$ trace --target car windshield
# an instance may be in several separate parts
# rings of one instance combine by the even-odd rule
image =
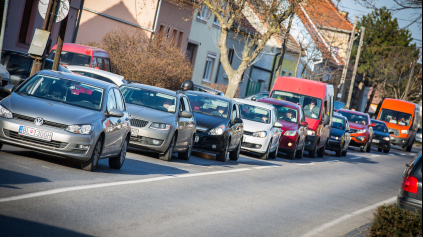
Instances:
[[[405,113],[397,111],[386,109],[382,109],[379,119],[379,120],[390,123],[405,126],[409,126],[411,121],[412,115]]]
[[[375,131],[383,132],[385,133],[389,133],[388,127],[387,127],[385,123],[378,122],[374,121],[371,122],[374,123],[376,126],[372,129]]]
[[[354,123],[364,125],[368,125],[368,117],[366,116],[353,113],[351,113],[344,111],[338,111],[338,113],[347,118],[350,123]]]
[[[229,116],[229,102],[228,102],[203,95],[198,95],[189,93],[185,94],[189,97],[192,107],[193,111],[199,113],[210,115],[217,117],[228,118]]]
[[[283,121],[297,124],[298,122],[298,111],[294,109],[281,105],[270,104],[269,102],[269,104],[275,107],[277,111],[278,119]]]
[[[72,65],[90,67],[91,65],[91,56],[82,54],[74,53],[72,52],[62,51],[60,59],[60,63],[66,65]],[[56,51],[54,50],[49,54],[48,58],[54,60],[54,58]]]
[[[273,91],[271,98],[273,98],[291,102],[296,104],[300,104],[304,109],[304,113],[306,118],[315,119],[319,119],[321,114],[321,109],[323,104],[321,99],[316,98],[304,95],[289,92],[279,91]]]
[[[47,60],[45,62],[44,69],[48,70],[52,70],[53,66],[53,61]],[[58,71],[66,72],[69,73],[73,73],[70,71],[66,68],[59,64]]]
[[[137,105],[157,110],[170,113],[176,113],[176,97],[171,95],[166,94],[151,90],[135,87],[125,86],[121,86],[121,90],[125,99],[126,103]]]
[[[271,120],[271,111],[267,109],[264,108],[251,105],[243,104],[240,103],[242,120],[243,119],[266,124],[270,124]]]
[[[59,102],[88,109],[97,110],[97,111],[101,110],[104,91],[105,89],[79,82],[61,78],[57,78],[38,74],[33,77],[22,86],[17,92],[18,93]]]
[[[332,128],[343,130],[345,129],[345,120],[341,118],[333,117],[332,120]]]

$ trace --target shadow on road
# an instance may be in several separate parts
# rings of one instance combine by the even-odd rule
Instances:
[[[12,185],[27,184],[37,183],[46,182],[51,182],[50,180],[43,178],[12,171],[6,170],[0,168],[0,188],[4,188],[21,189]],[[0,223],[2,223],[1,221],[0,219]]]
[[[73,231],[60,228],[30,221],[0,215],[0,233],[4,236],[79,236],[77,237],[90,236],[84,234],[78,233]]]
[[[40,160],[54,164],[65,166],[71,168],[79,168],[80,166],[78,162],[58,156],[40,152],[38,151],[34,151],[23,149],[16,147],[12,147],[18,150],[5,150],[5,148],[3,148],[0,152],[9,153],[7,154],[14,155],[24,157],[26,158]],[[9,149],[13,146],[8,146]]]

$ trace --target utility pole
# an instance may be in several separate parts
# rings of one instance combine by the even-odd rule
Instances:
[[[56,17],[57,12],[57,8],[59,4],[59,0],[50,0],[49,3],[44,21],[42,30],[44,30],[50,32]],[[35,74],[36,73],[41,70],[45,59],[45,52],[43,56],[44,57],[34,57],[34,60],[33,65],[31,71],[31,75]]]
[[[413,79],[416,63],[417,62],[413,62],[412,65],[412,67],[408,82],[407,83],[406,89],[404,93],[404,95],[402,99],[403,100],[407,101],[408,98],[408,94],[410,87],[411,82]]]
[[[65,34],[66,34],[66,30],[68,21],[69,13],[65,18],[65,19],[61,21],[60,29],[59,31],[59,35],[57,41],[56,53],[55,54],[54,61],[52,69],[53,71],[57,71],[58,69],[59,64],[63,46]],[[71,0],[67,0],[69,1],[69,6],[71,6]]]
[[[361,54],[362,46],[364,41],[365,31],[365,27],[362,27],[361,30],[361,35],[360,42],[357,55],[352,78],[347,101],[346,106],[347,109],[350,109],[351,99],[354,87],[354,84],[355,82],[358,69],[359,62]]]
[[[358,16],[356,16],[355,21],[348,46],[344,62],[345,64],[343,71],[343,72],[340,83],[336,88],[335,86],[335,96],[337,99],[340,90],[341,95],[341,100],[342,102],[344,91],[344,87],[346,78],[348,71],[350,61],[353,45],[355,38],[355,32],[357,27],[358,21]],[[339,88],[339,92],[338,89],[338,87]]]
[[[6,23],[8,10],[9,0],[5,0],[4,7],[2,23],[1,27],[0,44],[0,61],[1,59],[1,54],[3,46],[4,36]]]

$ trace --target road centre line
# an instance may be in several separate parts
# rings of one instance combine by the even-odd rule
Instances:
[[[206,172],[190,174],[173,175],[156,177],[154,178],[141,179],[137,180],[123,181],[95,184],[78,186],[63,188],[58,188],[50,190],[43,191],[25,194],[8,197],[0,198],[0,203],[20,200],[51,195],[63,193],[68,192],[84,190],[101,188],[132,184],[146,183],[165,180],[179,178],[185,178],[201,176],[220,174],[240,172],[246,171],[250,171],[253,169],[245,168],[240,169],[229,170]]]
[[[364,157],[356,157],[354,158],[350,158],[351,160],[364,159]]]
[[[332,163],[339,162],[339,160],[331,160],[327,161],[324,162],[328,163]]]
[[[314,165],[314,163],[297,163],[297,165],[302,166],[307,166]]]
[[[258,167],[253,167],[253,169],[262,169],[273,168],[277,168],[281,166],[260,166]]]
[[[302,236],[303,237],[307,237],[316,236],[323,231],[332,227],[340,223],[349,219],[353,216],[359,215],[366,212],[373,210],[385,204],[390,204],[396,202],[397,198],[396,196],[386,200],[369,206],[345,215],[341,217],[316,228]]]

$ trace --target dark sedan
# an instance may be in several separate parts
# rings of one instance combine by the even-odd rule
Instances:
[[[407,210],[414,211],[418,211],[422,215],[422,163],[421,159],[423,154],[420,152],[414,160],[409,164],[408,163],[403,178],[403,182],[401,186],[400,193],[397,199],[397,205],[402,208]]]
[[[345,156],[347,155],[348,149],[351,139],[351,133],[348,121],[345,117],[339,114],[334,114],[332,118],[332,125],[330,133],[330,138],[328,143],[326,147],[327,150],[335,151],[337,157]]]
[[[389,134],[389,130],[386,124],[383,122],[376,120],[371,120],[371,123],[375,124],[375,125],[374,129],[373,127],[374,135],[372,142],[372,147],[377,148],[379,152],[389,153],[390,152],[391,144],[391,139]]]
[[[240,152],[243,133],[243,122],[241,118],[240,107],[236,102],[227,98],[220,96],[203,93],[201,92],[190,91],[185,93],[190,100],[196,122],[197,120],[196,135],[194,150],[201,152],[216,154],[216,160],[225,162],[229,152],[229,158],[232,160],[238,160]]]

